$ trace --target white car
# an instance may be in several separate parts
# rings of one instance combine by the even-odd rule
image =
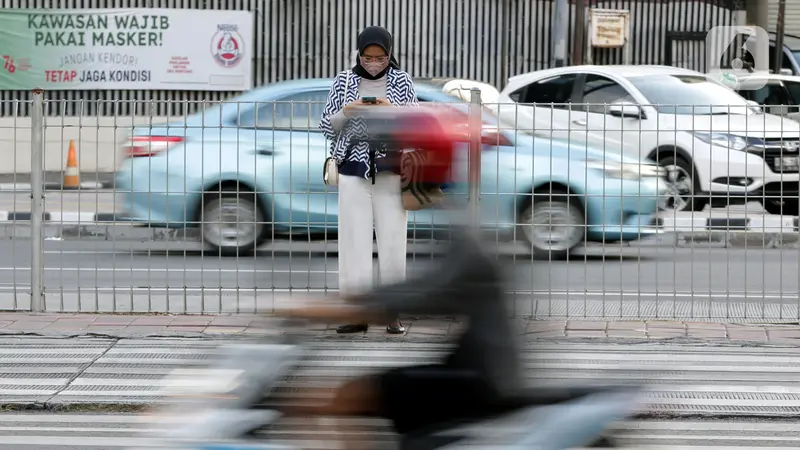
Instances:
[[[736,79],[735,84],[732,88],[740,95],[746,99],[762,105],[762,110],[767,113],[786,117],[796,121],[800,121],[800,76],[788,75],[764,74],[750,74],[744,79]]]
[[[769,213],[798,215],[800,183],[800,123],[762,112],[741,96],[696,71],[664,66],[572,66],[544,70],[513,77],[501,93],[496,113],[522,131],[585,143],[590,146],[657,161],[669,169],[670,194],[660,206],[666,210],[701,210],[710,202],[714,207],[760,200]]]
[[[466,102],[471,102],[471,90],[475,88],[479,89],[481,93],[481,102],[486,103],[498,103],[500,93],[497,88],[489,84],[467,79],[447,78],[424,78],[414,80],[440,87],[443,92],[458,98]]]

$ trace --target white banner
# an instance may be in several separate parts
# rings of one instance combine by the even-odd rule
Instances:
[[[21,10],[5,9],[0,12],[0,46],[4,59],[0,64],[0,89],[7,90],[42,88],[49,90],[101,89],[106,90],[184,90],[207,91],[243,91],[252,88],[253,30],[253,13],[248,11],[174,9]]]

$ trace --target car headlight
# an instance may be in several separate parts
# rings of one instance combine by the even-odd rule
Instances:
[[[693,132],[692,133],[695,137],[703,142],[713,145],[740,151],[745,150],[748,146],[748,141],[744,137],[723,133],[715,133]]]
[[[618,162],[590,159],[585,160],[587,167],[598,170],[603,171],[606,177],[612,178],[634,180],[647,177],[662,177],[666,176],[666,170],[656,165],[650,164],[620,163]]]

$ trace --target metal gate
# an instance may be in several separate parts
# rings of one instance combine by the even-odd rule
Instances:
[[[666,65],[674,66],[704,72],[707,70],[706,49],[705,41],[706,37],[706,32],[668,32],[666,35],[664,52]]]

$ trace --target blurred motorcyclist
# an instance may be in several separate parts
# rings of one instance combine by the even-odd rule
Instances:
[[[380,287],[370,293],[349,299],[336,305],[332,300],[288,311],[290,315],[331,322],[348,322],[389,320],[401,314],[422,315],[465,316],[467,327],[458,339],[454,350],[439,364],[394,368],[378,374],[359,377],[338,387],[331,403],[319,406],[302,406],[287,409],[288,414],[380,416],[392,421],[397,432],[403,434],[442,423],[484,417],[492,413],[503,400],[518,396],[523,386],[518,339],[519,333],[511,322],[499,268],[472,233],[462,232],[450,243],[451,249],[438,268],[429,272],[426,276],[397,284]]]

